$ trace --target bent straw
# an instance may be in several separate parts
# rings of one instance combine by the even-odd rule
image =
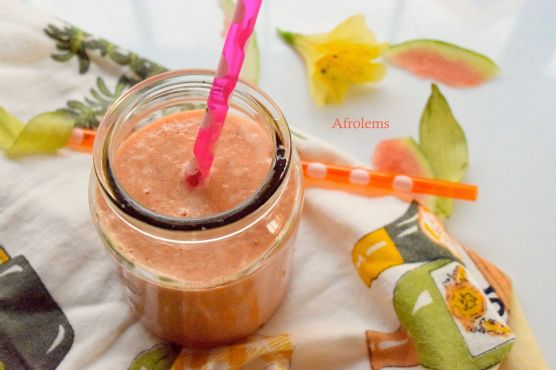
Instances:
[[[419,177],[408,176],[399,174],[375,171],[363,168],[342,166],[328,165],[317,162],[302,161],[305,180],[305,185],[342,190],[367,195],[377,195],[376,189],[409,193],[432,195],[473,201],[477,199],[478,188],[474,185],[465,184]],[[94,130],[75,128],[72,133],[66,147],[73,150],[91,152],[96,134]]]
[[[214,157],[214,147],[220,135],[229,107],[229,98],[235,88],[245,57],[245,45],[253,31],[262,0],[238,0],[236,6],[233,18],[228,30],[222,53],[207,102],[207,110],[198,132],[193,152],[194,156],[186,166],[185,180],[190,186],[195,187],[207,177],[210,171]]]
[[[302,162],[303,169],[307,185],[310,185],[341,190],[370,195],[377,195],[373,189],[381,189],[403,193],[409,193],[422,194],[473,201],[477,199],[478,188],[474,185],[446,181],[427,178],[410,176],[399,174],[375,171],[363,168],[331,165],[327,165],[317,162]]]

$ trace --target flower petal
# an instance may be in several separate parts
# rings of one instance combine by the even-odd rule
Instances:
[[[345,80],[340,80],[334,81],[326,77],[319,71],[315,70],[311,77],[311,94],[317,105],[320,106],[339,103],[343,101],[347,92],[349,85]]]
[[[386,69],[382,63],[376,63],[372,62],[373,58],[378,55],[380,47],[370,46],[359,44],[351,44],[344,42],[333,42],[319,48],[323,52],[323,56],[317,60],[311,70],[312,86],[311,91],[318,105],[338,103],[342,101],[347,93],[348,87],[352,84],[378,81],[384,77]]]
[[[360,14],[349,17],[337,26],[327,35],[326,40],[327,42],[342,41],[347,41],[352,43],[371,44],[377,43],[373,32],[367,27],[364,16]]]
[[[375,42],[374,34],[367,28],[363,15],[357,15],[348,18],[327,34],[304,35],[278,30],[278,34],[299,53],[305,60],[310,81],[311,92],[317,104],[321,105],[341,102],[344,98],[350,85],[360,83],[373,82],[381,80],[385,74],[385,65],[372,61],[381,56],[388,48],[387,44]]]
[[[322,51],[319,50],[318,44],[312,40],[312,36],[306,36],[301,34],[293,33],[281,33],[280,35],[289,43],[293,46],[296,51],[303,57],[306,63],[308,68],[309,68],[314,64],[316,60],[322,56]]]

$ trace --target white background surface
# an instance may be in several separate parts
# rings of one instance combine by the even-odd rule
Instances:
[[[458,203],[447,227],[456,238],[496,263],[510,274],[532,328],[550,365],[556,367],[556,322],[555,318],[556,296],[554,221],[556,210],[556,16],[556,3],[552,0],[535,1],[509,0],[381,0],[265,0],[257,28],[262,60],[261,86],[280,104],[290,125],[327,140],[367,165],[375,144],[384,138],[417,135],[418,121],[430,90],[428,82],[390,67],[386,77],[378,86],[353,89],[344,105],[317,109],[308,94],[307,79],[301,59],[277,38],[274,28],[311,33],[327,31],[348,16],[362,12],[379,40],[395,43],[414,38],[430,37],[452,42],[487,54],[501,66],[501,76],[491,83],[472,89],[456,89],[440,86],[467,135],[470,151],[470,168],[465,181],[480,185],[480,195],[477,203]],[[39,8],[156,61],[170,68],[215,67],[221,46],[222,16],[215,0],[104,0],[90,1],[28,0]],[[389,130],[340,130],[331,128],[333,120],[346,117],[391,121]]]

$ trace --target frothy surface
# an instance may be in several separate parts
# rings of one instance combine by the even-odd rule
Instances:
[[[262,184],[271,166],[273,155],[273,144],[268,134],[254,121],[233,115],[228,116],[216,149],[215,158],[210,175],[202,185],[194,188],[185,185],[183,181],[186,163],[192,156],[192,150],[198,129],[205,111],[195,110],[182,112],[166,116],[134,133],[124,141],[118,150],[113,164],[116,178],[128,194],[143,206],[163,215],[182,217],[200,217],[216,214],[230,209],[245,201],[255,193]]]

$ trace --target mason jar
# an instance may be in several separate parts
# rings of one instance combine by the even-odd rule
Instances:
[[[114,159],[118,149],[133,133],[168,115],[189,110],[204,109],[215,72],[210,70],[189,69],[167,72],[150,78],[132,87],[109,108],[98,129],[93,151],[93,169],[90,182],[89,197],[92,218],[105,247],[125,285],[131,306],[148,329],[165,340],[187,346],[214,346],[236,341],[254,332],[268,320],[284,299],[289,283],[294,242],[300,221],[303,198],[302,172],[298,156],[292,145],[289,128],[283,115],[275,103],[256,86],[240,80],[230,99],[230,114],[236,114],[251,120],[265,130],[273,145],[272,162],[264,180],[256,192],[246,200],[232,208],[219,213],[196,218],[171,216],[153,211],[132,197],[122,187],[114,170]],[[200,279],[184,270],[170,274],[164,265],[189,266],[195,261],[201,261],[193,266],[199,271],[203,263],[210,264],[212,271],[222,271],[210,279]],[[229,256],[243,253],[254,246],[261,252],[232,265]],[[136,257],[138,251],[159,258],[143,259]]]

